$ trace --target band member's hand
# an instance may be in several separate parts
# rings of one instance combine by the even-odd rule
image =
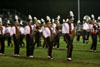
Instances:
[[[18,37],[17,33],[15,36]]]
[[[30,38],[31,37],[34,35],[30,34]]]
[[[14,35],[17,37],[15,38],[19,38],[19,35],[18,34]]]
[[[88,31],[88,29],[85,29],[85,31]]]

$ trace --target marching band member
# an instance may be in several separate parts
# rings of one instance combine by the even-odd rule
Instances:
[[[52,19],[52,21],[53,25],[52,23],[53,31],[54,36],[56,33],[56,28],[58,23],[54,21],[56,20]]]
[[[21,56],[19,55],[20,47],[20,42],[19,37],[20,33],[18,23],[19,25],[18,16],[16,14],[15,17],[14,26],[12,28],[12,32],[14,44],[15,45],[14,48],[14,56]]]
[[[76,29],[77,33],[77,41],[80,41],[80,37],[82,33],[82,30],[80,21],[78,21],[78,24]]]
[[[100,15],[98,18],[98,29],[99,41],[100,43]]]
[[[34,33],[33,36],[33,40],[35,40],[36,35],[35,37],[36,31],[36,27],[39,26],[38,21],[39,20],[35,17],[34,16],[34,21],[32,25],[31,25],[33,29],[32,33]]]
[[[62,33],[64,36],[64,40],[67,44],[67,60],[70,61],[72,60],[72,56],[73,44],[74,32],[75,31],[74,28],[73,20],[74,22],[73,13],[71,11],[69,12],[73,14],[69,16],[68,19],[69,19],[68,22],[63,24],[62,29]]]
[[[91,27],[91,32],[92,40],[92,44],[90,50],[91,51],[92,51],[96,52],[97,42],[97,26],[94,19],[93,21],[92,19],[91,24],[92,22]]]
[[[4,40],[5,40],[4,36],[5,32],[5,28],[2,24],[2,18],[0,16],[0,55],[5,55],[5,47]]]
[[[60,24],[60,20],[59,22],[60,18],[60,16],[59,14],[54,22],[52,27],[53,27],[54,38],[53,41],[53,48],[54,48],[56,44],[58,49],[59,47],[59,46],[60,34],[59,36],[60,32],[59,30]]]
[[[41,40],[40,42],[41,36],[41,32],[39,26],[36,26],[36,30],[35,33],[36,31],[35,36],[35,40],[34,47],[37,43],[37,48],[41,46]],[[41,23],[39,19],[38,21],[39,25]]]
[[[25,31],[24,32],[26,36],[26,56],[30,58],[33,58],[34,51],[34,47],[33,34],[33,30],[32,21],[32,17],[33,16],[29,15],[28,22],[27,26],[25,26]]]
[[[12,28],[11,25],[10,20],[8,20],[7,23],[6,33],[7,35],[8,47],[13,46],[11,39],[12,39],[11,35],[12,31],[11,33]]]
[[[55,34],[53,42],[53,48],[54,48],[56,44],[58,49],[59,47],[60,34],[59,27],[58,20],[55,20],[56,25]]]
[[[43,32],[45,29],[46,24],[45,26],[45,21],[42,17],[41,21],[42,21],[41,31],[44,42],[43,40],[43,48],[46,46],[47,49],[47,44],[46,39],[43,35]]]
[[[84,15],[84,19],[83,28],[83,43],[87,43],[88,41],[88,35],[89,27],[88,20],[87,16],[88,18],[87,14],[85,17]]]
[[[19,37],[20,41],[20,47],[25,47],[25,45],[23,41],[24,37],[25,37],[24,32],[23,21],[20,21],[19,32],[20,30],[20,39]]]
[[[50,23],[52,22],[50,22],[50,18],[51,17],[47,16],[47,20],[48,20],[46,25],[44,26],[43,35],[46,40],[48,47],[48,57],[49,59],[53,59],[52,56],[52,44],[51,39],[52,35],[52,31]]]

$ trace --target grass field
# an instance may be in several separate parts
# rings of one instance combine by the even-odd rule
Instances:
[[[10,47],[8,48],[6,43],[6,47],[5,52],[6,56],[0,56],[0,67],[100,67],[100,46],[99,42],[97,46],[97,50],[96,54],[95,52],[89,52],[90,47],[92,42],[91,41],[91,37],[88,44],[83,44],[81,39],[80,43],[79,41],[78,43],[75,38],[73,45],[74,43],[73,55],[72,59],[74,60],[70,61],[67,61],[66,58],[67,53],[66,48],[66,44],[63,40],[63,38],[61,38],[60,41],[60,49],[53,49],[53,58],[54,58],[53,60],[49,60],[47,57],[47,50],[46,48],[42,49],[44,48],[35,48],[34,54],[34,58],[32,59],[30,59],[26,58],[26,48],[21,48],[20,51],[20,55],[22,56],[18,57],[13,57],[14,49],[13,47]]]

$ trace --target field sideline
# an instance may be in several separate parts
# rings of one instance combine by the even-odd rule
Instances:
[[[83,45],[82,40],[79,42],[76,41],[76,37],[74,40],[74,44],[73,42],[74,46],[73,55],[72,59],[74,60],[70,61],[67,61],[66,58],[67,53],[66,48],[66,43],[62,40],[64,39],[60,38],[60,48],[58,49],[54,48],[56,49],[53,49],[53,58],[54,58],[53,60],[49,60],[47,57],[47,50],[46,48],[42,49],[44,48],[36,48],[35,46],[34,54],[34,58],[32,59],[26,58],[26,48],[21,48],[20,51],[20,55],[22,56],[18,57],[14,57],[13,55],[14,51],[14,48],[12,47],[7,47],[7,42],[4,43],[6,43],[6,47],[5,52],[6,56],[0,56],[0,67],[100,67],[100,45],[98,41],[97,50],[96,54],[95,52],[89,52],[91,44],[92,42],[90,37],[90,39],[88,44],[84,44]]]

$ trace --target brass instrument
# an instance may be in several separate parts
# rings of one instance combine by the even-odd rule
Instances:
[[[21,33],[19,30],[19,29],[17,25],[18,32],[15,34],[16,38],[20,38],[19,37]]]
[[[74,39],[75,35],[76,26],[70,35],[69,33],[69,35],[72,41]]]

